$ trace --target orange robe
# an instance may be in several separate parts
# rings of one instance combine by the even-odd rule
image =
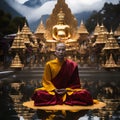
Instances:
[[[66,59],[65,60],[63,63],[59,62],[58,59],[57,59],[47,62],[46,64],[42,80],[42,83],[43,87],[36,89],[32,97],[33,101],[34,99],[34,103],[36,106],[49,105],[61,104],[76,105],[91,105],[93,104],[93,100],[90,94],[87,90],[83,89],[80,88],[80,81],[78,73],[78,67],[76,63],[70,60]],[[61,89],[63,88],[67,90],[67,93],[63,95],[59,95],[54,91],[57,87],[57,89]]]

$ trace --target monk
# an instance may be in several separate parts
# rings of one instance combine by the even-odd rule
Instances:
[[[56,52],[55,50],[56,59],[49,61],[46,63],[44,73],[43,75],[42,82],[43,87],[39,88],[37,88],[34,92],[33,97],[32,95],[32,100],[34,100],[34,105],[37,106],[58,105],[56,104],[63,105],[61,104],[72,105],[81,105],[85,106],[94,104],[93,103],[93,101],[92,97],[89,92],[85,89],[81,89],[80,81],[78,71],[78,67],[76,63],[71,60],[70,60],[65,57],[66,51],[66,47],[64,43],[58,43],[56,46]]]

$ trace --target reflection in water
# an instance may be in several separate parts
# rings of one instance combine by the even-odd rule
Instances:
[[[25,70],[18,73],[24,76],[22,77],[18,76],[18,74],[15,74],[16,78],[6,76],[6,80],[1,80],[1,77],[0,79],[0,103],[4,103],[0,105],[0,120],[18,120],[22,115],[25,120],[74,120],[82,120],[81,116],[86,115],[89,119],[87,120],[92,120],[94,116],[98,116],[101,120],[119,120],[120,118],[120,85],[119,76],[120,76],[119,72],[114,74],[113,72],[109,74],[111,74],[119,77],[112,78],[108,76],[104,76],[105,77],[100,76],[98,72],[94,78],[92,76],[88,78],[88,76],[86,79],[86,76],[81,77],[81,82],[82,88],[85,88],[89,90],[92,94],[95,99],[99,99],[99,100],[104,102],[108,105],[106,107],[98,110],[90,111],[83,111],[76,112],[66,111],[41,111],[43,110],[36,111],[32,109],[24,107],[22,104],[26,101],[29,101],[34,90],[36,88],[40,87],[40,76],[36,77],[37,72],[42,71],[39,69],[35,70],[31,70],[30,74],[30,70],[26,71]],[[35,78],[28,78],[31,74],[34,75],[35,73]],[[104,75],[107,73],[106,72],[102,74]]]
[[[43,120],[77,120],[81,117],[85,115],[87,112],[87,110],[75,112],[67,111],[49,111],[39,110],[38,109],[37,114],[38,119]]]
[[[1,90],[0,88],[1,92],[0,90],[0,120],[14,120],[12,119],[14,116],[15,120],[19,120],[17,114],[17,113],[14,108],[14,104],[13,106],[14,102],[13,100],[9,95],[9,85],[7,84],[2,85],[4,86],[0,86]]]

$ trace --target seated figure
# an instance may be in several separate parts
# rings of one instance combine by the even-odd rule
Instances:
[[[89,92],[85,89],[81,89],[80,81],[78,72],[78,68],[77,64],[73,61],[66,58],[65,55],[66,51],[66,47],[64,43],[58,43],[56,46],[56,52],[55,50],[56,59],[48,61],[46,64],[42,80],[42,85],[44,85],[40,88],[35,89],[34,94],[33,92],[32,100],[34,100],[34,105],[37,106],[55,105],[59,104],[60,105],[64,104],[69,105],[85,105],[83,106],[91,105],[93,104],[93,100],[92,97]]]
[[[58,14],[58,21],[57,25],[53,26],[52,31],[52,35],[53,39],[57,40],[58,41],[63,40],[63,41],[67,40],[71,37],[70,30],[70,26],[65,24],[64,23],[64,17],[65,15],[61,9],[60,12]]]

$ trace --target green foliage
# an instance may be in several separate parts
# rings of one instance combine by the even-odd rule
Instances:
[[[6,13],[2,10],[0,10],[0,33],[3,37],[4,36],[8,34],[12,34],[17,32],[18,26],[21,28],[22,28],[24,24],[26,21],[27,20],[23,17],[19,17],[19,16],[13,18],[11,14],[7,13]]]
[[[92,14],[86,22],[86,26],[89,32],[92,33],[94,31],[95,27],[97,24],[98,22],[101,26],[102,22],[109,32],[112,28],[113,31],[117,28],[120,23],[120,3],[115,5],[111,3],[105,3],[103,8],[99,11],[97,12],[98,11],[93,11],[93,12]]]

